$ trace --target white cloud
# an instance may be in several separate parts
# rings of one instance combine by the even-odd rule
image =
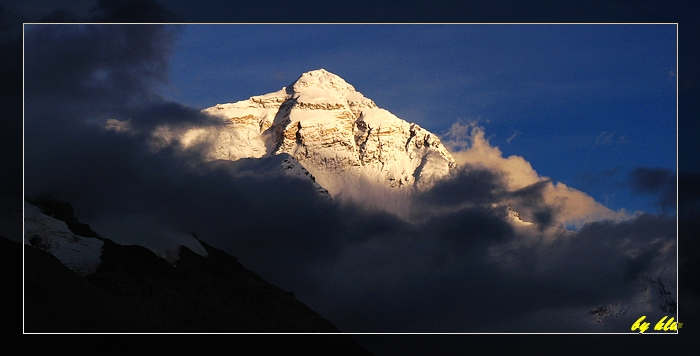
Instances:
[[[520,132],[516,130],[507,140],[506,138],[507,143],[510,143]]]
[[[457,164],[462,165],[468,164],[476,167],[499,171],[505,173],[506,183],[510,190],[516,190],[538,182],[547,177],[540,177],[528,162],[522,157],[514,155],[504,159],[502,153],[498,147],[492,147],[486,138],[483,128],[479,127],[474,123],[463,125],[459,123],[455,123],[448,133],[447,140],[443,141],[451,152]]]
[[[218,133],[216,129],[209,126],[201,126],[181,127],[166,124],[158,126],[151,131],[149,142],[151,149],[155,152],[165,148],[174,146],[181,152],[192,149],[197,149],[199,145],[209,146],[214,143]],[[204,155],[208,152],[200,152]]]
[[[613,136],[613,134],[606,131],[605,131],[598,135],[596,139],[595,146],[610,144],[611,144]]]
[[[132,135],[136,133],[136,131],[133,127],[130,120],[107,119],[104,125],[105,130],[111,131],[128,134],[128,135]]]
[[[450,149],[453,156],[458,165],[469,165],[473,167],[487,169],[503,173],[508,190],[515,191],[549,179],[538,174],[527,160],[520,156],[512,155],[505,158],[498,147],[491,146],[482,128],[473,123],[465,124],[455,123],[445,137],[444,143]],[[588,222],[604,220],[619,220],[632,217],[623,210],[616,212],[604,206],[585,193],[559,182],[554,183],[550,181],[545,186],[543,190],[544,202],[556,212],[556,225],[581,227]],[[528,217],[527,207],[519,206],[513,209],[519,209],[524,218]],[[609,141],[612,135],[605,132],[599,136],[599,140]]]

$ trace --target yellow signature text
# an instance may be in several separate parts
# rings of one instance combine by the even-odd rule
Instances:
[[[658,321],[653,330],[660,331],[676,331],[682,327],[682,323],[675,322],[673,317],[667,320],[668,316],[665,316]],[[648,322],[644,322],[646,316],[642,316],[632,325],[631,330],[634,331],[639,330],[639,333],[642,334],[647,331],[651,324]]]

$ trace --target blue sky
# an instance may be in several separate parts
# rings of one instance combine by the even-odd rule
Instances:
[[[627,188],[630,172],[637,167],[676,169],[676,25],[482,25],[476,24],[432,25],[190,25],[184,26],[170,59],[170,84],[164,88],[163,96],[198,109],[221,103],[233,102],[277,90],[293,82],[302,72],[324,68],[342,77],[367,97],[407,121],[417,123],[436,134],[444,134],[454,122],[478,121],[494,146],[498,146],[505,156],[520,155],[530,162],[538,173],[584,191],[611,208],[659,212],[652,197],[635,195]]]

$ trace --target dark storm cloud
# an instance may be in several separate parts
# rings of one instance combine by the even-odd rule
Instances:
[[[181,130],[190,125],[205,125],[206,118],[196,110],[163,100],[156,92],[167,79],[167,61],[177,30],[164,26],[124,26],[64,25],[54,26],[38,25],[28,28],[25,39],[26,56],[25,169],[25,194],[29,197],[42,194],[51,194],[85,204],[88,213],[97,214],[108,208],[118,212],[146,211],[153,200],[174,203],[166,189],[182,188],[185,180],[182,160],[188,156],[170,146],[156,153],[149,144],[149,129],[166,122]],[[104,131],[102,126],[107,118],[126,121],[135,130],[131,136]]]
[[[165,26],[81,25],[36,25],[28,28],[25,35],[25,150],[26,188],[28,195],[58,185],[71,185],[74,180],[80,181],[80,177],[73,177],[77,172],[93,179],[94,184],[83,185],[80,189],[118,186],[130,183],[125,180],[129,174],[144,175],[148,168],[142,172],[133,170],[145,160],[147,131],[142,132],[139,140],[131,140],[105,132],[100,126],[109,118],[128,121],[136,129],[150,130],[156,125],[166,122],[181,126],[205,124],[206,118],[194,109],[163,100],[155,91],[167,81],[167,63],[177,30]]]
[[[532,184],[519,189],[511,193],[511,196],[516,199],[521,200],[524,205],[531,207],[541,205],[544,203],[544,198],[543,191],[547,185],[551,184],[551,180],[543,180]]]
[[[515,209],[542,228],[553,226],[558,208],[545,204],[544,190],[551,184],[551,180],[544,180],[519,189],[515,191],[509,191],[505,182],[503,173],[475,167],[467,164],[462,166],[453,178],[439,182],[429,190],[417,196],[415,200],[418,206],[424,207],[417,210],[417,214],[424,214],[435,207],[453,208],[466,206],[488,208],[494,204],[507,206]],[[496,213],[498,209],[491,209],[491,214]]]
[[[527,216],[530,220],[538,225],[541,230],[554,225],[556,219],[556,215],[559,209],[556,207],[545,204],[544,190],[551,184],[551,180],[543,180],[519,189],[509,194],[508,199],[519,209],[523,209],[524,212],[531,212]]]
[[[644,167],[640,167],[632,171],[630,175],[630,182],[632,190],[636,193],[653,195],[658,196],[657,205],[665,210],[672,209],[676,206],[676,176],[674,172],[668,169]]]
[[[181,123],[200,124],[206,123],[208,117],[202,114],[199,110],[172,102],[160,102],[150,106],[142,111],[134,113],[132,117],[135,121],[148,125],[152,128],[156,125],[168,123],[175,124]]]
[[[489,204],[498,201],[507,192],[502,173],[483,169],[477,169],[466,165],[458,171],[456,176],[452,179],[439,182],[426,193],[419,197],[418,200],[427,202],[431,205],[452,206],[457,206],[466,203],[477,205]]]
[[[518,200],[538,212],[557,210],[543,203],[541,184],[527,187],[515,193],[506,193],[497,174],[481,170],[461,173],[423,193],[418,200],[435,208],[418,210],[430,216],[418,224],[396,222],[380,228],[383,232],[350,242],[341,239],[345,247],[333,261],[321,261],[315,271],[319,283],[305,297],[348,331],[369,332],[464,331],[468,332],[541,331],[551,332],[572,331],[581,332],[616,331],[611,325],[606,329],[585,323],[589,311],[602,305],[617,303],[633,303],[640,288],[640,281],[646,276],[659,276],[673,283],[674,273],[664,270],[675,263],[675,228],[673,218],[646,215],[624,222],[609,221],[585,225],[578,233],[561,230],[519,230],[506,221],[508,212],[504,207],[489,208],[490,203]],[[468,182],[484,189],[475,190],[461,185]],[[362,310],[367,317],[358,316],[356,310]],[[365,232],[348,229],[347,234]],[[330,301],[342,301],[342,308]]]
[[[177,30],[165,26],[123,25],[96,26],[92,25],[27,25],[25,37],[25,83],[27,100],[26,109],[33,110],[54,111],[69,99],[72,103],[72,109],[83,109],[82,115],[101,113],[105,115],[122,113],[126,110],[138,108],[155,100],[153,89],[167,82],[168,58],[173,46]],[[41,100],[42,107],[34,103],[33,99]],[[77,120],[86,118],[72,113]]]
[[[505,211],[501,209],[471,208],[467,208],[456,212],[442,214],[429,221],[434,225],[428,229],[437,232],[440,238],[452,244],[459,245],[466,244],[466,246],[479,245],[486,245],[490,243],[502,242],[508,237],[513,236],[513,229],[505,220]]]
[[[587,312],[601,305],[617,303],[633,303],[640,288],[640,280],[646,276],[656,276],[673,283],[674,272],[663,272],[664,267],[674,265],[674,220],[667,217],[642,216],[621,224],[609,222],[587,225],[578,233],[563,233],[556,242],[529,241],[493,213],[465,209],[432,218],[428,223],[412,230],[384,234],[344,248],[338,259],[326,263],[318,280],[328,284],[305,296],[348,332],[447,332],[568,331],[581,332],[614,331],[595,327],[584,322]],[[552,312],[561,316],[555,324],[550,317]],[[573,313],[574,319],[567,321],[567,313]],[[340,301],[341,307],[331,301]]]
[[[631,220],[617,223],[610,221],[595,222],[585,225],[579,232],[575,242],[572,246],[573,250],[589,249],[608,250],[612,251],[616,254],[621,254],[626,257],[613,259],[619,263],[624,264],[624,269],[614,269],[615,273],[619,273],[627,279],[633,279],[644,273],[648,274],[659,273],[651,269],[665,267],[664,261],[657,261],[653,259],[674,257],[676,236],[675,225],[675,219],[669,217],[644,214]],[[590,258],[601,258],[596,253],[584,254]],[[661,251],[668,248],[668,251]]]

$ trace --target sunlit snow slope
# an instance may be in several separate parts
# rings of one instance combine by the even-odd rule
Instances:
[[[226,127],[218,134],[218,139],[210,155],[211,159],[237,160],[243,158],[256,158],[287,153],[303,165],[332,196],[345,195],[352,196],[360,186],[377,183],[381,186],[402,189],[409,187],[421,189],[450,174],[456,167],[454,160],[437,136],[415,124],[408,123],[384,109],[380,108],[340,77],[323,69],[306,72],[293,84],[278,91],[234,103],[220,104],[203,111],[226,121]]]

